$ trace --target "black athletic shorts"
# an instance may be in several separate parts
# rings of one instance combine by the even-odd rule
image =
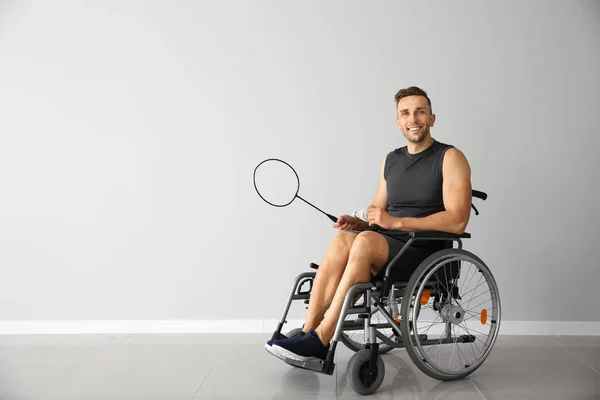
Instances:
[[[428,241],[422,240],[412,241],[410,246],[400,257],[394,264],[391,271],[392,278],[396,281],[408,281],[415,270],[428,256],[442,249],[452,247],[452,243],[447,241],[433,240]],[[376,229],[372,231],[382,234],[387,241],[389,250],[387,259],[385,264],[375,277],[383,279],[387,266],[400,251],[411,237],[408,233],[399,231],[380,229]],[[356,230],[350,232],[360,233],[362,231]]]

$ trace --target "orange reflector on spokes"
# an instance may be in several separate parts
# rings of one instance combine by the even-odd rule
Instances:
[[[422,294],[421,298],[420,299],[420,304],[423,305],[427,304],[428,300],[429,301],[431,293],[430,294],[430,290],[425,290]]]
[[[482,309],[480,317],[481,324],[485,324],[487,321],[487,309]]]

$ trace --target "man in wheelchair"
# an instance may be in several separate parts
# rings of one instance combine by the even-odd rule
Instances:
[[[432,111],[431,102],[425,91],[417,87],[411,87],[398,91],[395,97],[397,108],[397,126],[406,139],[406,145],[386,154],[381,166],[380,182],[372,204],[362,213],[362,217],[343,215],[332,226],[340,231],[332,241],[316,273],[303,329],[292,337],[269,341],[265,346],[269,352],[280,358],[302,361],[312,360],[325,360],[348,290],[355,284],[381,278],[385,271],[385,267],[400,251],[410,238],[409,232],[428,231],[445,232],[460,235],[464,233],[470,217],[472,194],[470,166],[463,153],[453,146],[439,142],[432,138],[430,130],[434,125],[436,118]],[[408,280],[415,269],[427,256],[447,246],[447,242],[436,240],[420,240],[410,246],[394,269],[394,278]]]

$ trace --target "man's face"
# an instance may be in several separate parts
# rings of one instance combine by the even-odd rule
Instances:
[[[422,141],[430,135],[430,127],[433,127],[435,120],[435,115],[431,113],[429,105],[426,98],[422,96],[409,96],[401,99],[398,104],[398,112],[397,125],[408,141],[414,143],[418,143]]]

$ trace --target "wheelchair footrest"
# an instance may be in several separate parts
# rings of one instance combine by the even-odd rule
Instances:
[[[319,360],[299,361],[290,359],[286,359],[285,362],[288,364],[304,369],[326,374],[328,375],[332,375],[334,371],[335,365],[333,362]]]

